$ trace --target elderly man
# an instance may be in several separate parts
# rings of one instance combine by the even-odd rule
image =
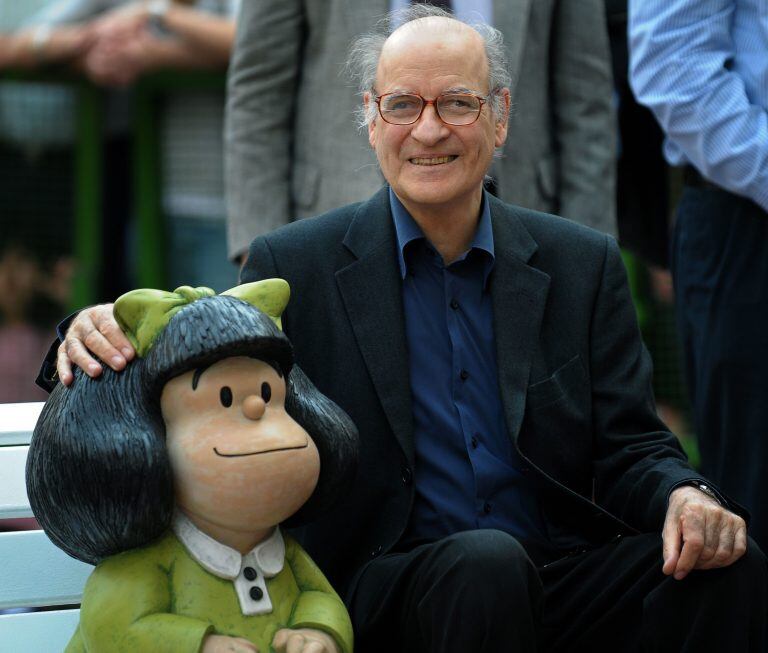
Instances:
[[[322,522],[301,533],[306,547],[346,598],[356,629],[358,651],[459,652],[622,650],[684,651],[697,650],[760,651],[765,639],[766,561],[747,537],[741,510],[688,467],[674,437],[655,416],[650,388],[650,364],[640,340],[618,250],[613,239],[562,219],[506,205],[483,192],[482,183],[495,149],[504,142],[510,101],[496,31],[470,27],[439,12],[406,23],[390,34],[364,37],[354,50],[361,67],[369,139],[389,184],[368,201],[290,225],[254,241],[242,280],[277,276],[288,279],[295,295],[282,323],[294,343],[297,360],[319,387],[349,412],[361,431],[361,463],[354,491]],[[61,381],[71,383],[71,360],[96,375],[100,367],[84,350],[83,341],[102,359],[119,369],[132,354],[105,306],[78,316],[59,350]]]

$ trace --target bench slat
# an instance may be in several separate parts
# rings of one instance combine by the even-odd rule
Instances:
[[[43,402],[27,402],[21,403],[0,404],[0,446],[29,444],[32,432],[43,406]]]
[[[33,516],[26,491],[25,470],[28,446],[11,446],[9,447],[0,447],[0,483],[2,487],[0,494],[0,519],[13,519]]]
[[[47,606],[79,604],[86,579],[94,568],[70,557],[52,544],[43,531],[23,531],[17,532],[0,533],[0,558],[3,562],[0,566],[0,608]],[[18,650],[37,650],[32,648]]]
[[[79,609],[0,615],[0,650],[9,652],[13,651],[41,653],[61,653],[77,627],[79,616]]]

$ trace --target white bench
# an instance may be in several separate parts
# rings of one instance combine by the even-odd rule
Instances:
[[[75,608],[55,609],[60,606],[72,606],[80,603],[83,587],[92,567],[70,557],[53,545],[41,530],[30,531],[0,532],[0,610],[44,607],[46,611],[0,614],[0,652],[61,653],[77,626],[80,611]],[[0,528],[3,520],[33,517],[26,492],[25,472],[28,444],[43,403],[25,403],[21,404],[0,404]]]

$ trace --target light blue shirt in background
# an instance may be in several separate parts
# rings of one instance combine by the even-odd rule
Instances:
[[[666,134],[665,156],[673,166],[691,162],[707,179],[732,192],[749,198],[768,211],[768,2],[764,0],[630,0],[629,30],[631,83],[638,100],[652,110]]]

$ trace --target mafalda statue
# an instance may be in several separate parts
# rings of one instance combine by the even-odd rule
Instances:
[[[77,371],[72,387],[58,386],[49,398],[35,430],[28,455],[27,484],[34,513],[53,542],[75,558],[97,565],[85,588],[79,625],[66,651],[181,653],[245,652],[351,653],[352,627],[343,603],[311,559],[279,525],[295,526],[318,516],[349,486],[357,455],[357,432],[346,414],[317,390],[293,362],[291,345],[280,329],[280,316],[290,295],[286,281],[275,279],[237,287],[217,297],[210,289],[183,287],[172,293],[143,289],[123,295],[115,304],[116,317],[136,348],[138,358],[119,374],[106,369],[101,377],[93,380]]]

